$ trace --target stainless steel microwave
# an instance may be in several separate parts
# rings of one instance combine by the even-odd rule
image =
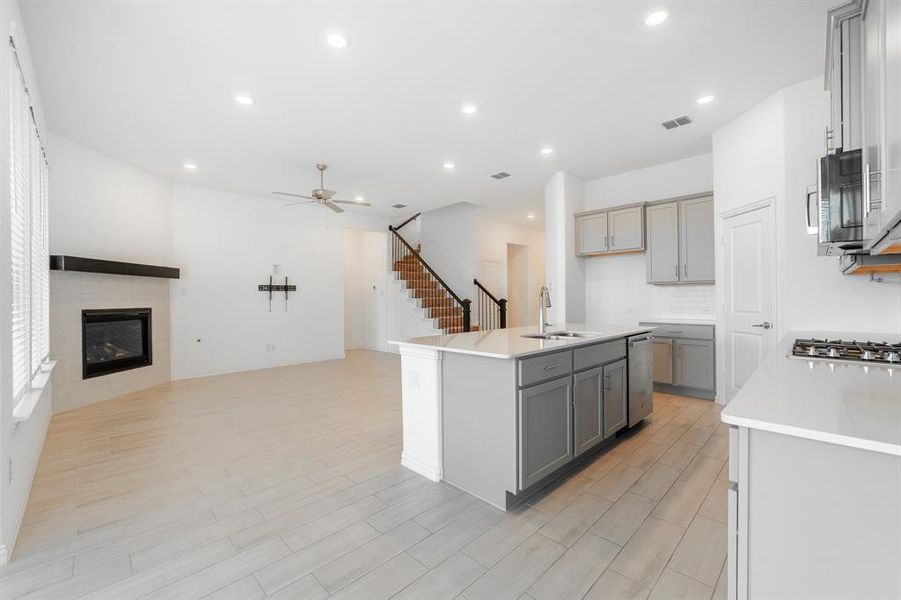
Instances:
[[[862,161],[861,149],[848,151],[839,151],[821,158],[818,164],[818,184],[816,194],[808,194],[807,207],[808,230],[816,230],[818,238],[818,255],[838,255],[863,252],[863,206]],[[811,215],[811,196],[815,196],[815,209]]]

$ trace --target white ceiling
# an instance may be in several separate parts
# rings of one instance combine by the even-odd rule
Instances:
[[[373,203],[373,213],[398,217],[391,204],[402,203],[417,211],[466,200],[525,225],[525,212],[542,210],[543,187],[554,171],[563,169],[589,179],[710,151],[710,133],[782,86],[821,74],[827,1],[669,1],[670,21],[655,31],[644,27],[644,16],[654,5],[640,1],[568,2],[280,2],[25,0],[22,6],[49,128],[57,133],[172,180],[267,197],[274,189],[306,192],[317,184],[316,161],[330,163],[325,184],[347,198],[360,194]],[[350,36],[350,46],[341,52],[326,48],[322,37],[328,29],[341,29]],[[670,132],[659,122],[688,113],[696,123]],[[700,108],[693,101],[705,91],[717,94],[715,103]],[[256,102],[250,109],[236,106],[233,96],[248,93]],[[475,102],[477,115],[462,115],[460,105]],[[513,176],[500,182],[487,176],[503,169]],[[195,160],[199,170],[187,174],[181,164]],[[556,149],[550,158],[538,154],[544,144]],[[441,166],[448,159],[457,165],[450,173]]]

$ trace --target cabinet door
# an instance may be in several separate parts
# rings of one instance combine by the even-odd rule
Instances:
[[[610,251],[619,251],[640,250],[644,248],[644,206],[639,206],[611,211],[608,216],[609,246]]]
[[[667,283],[678,282],[679,276],[678,205],[675,201],[671,203],[651,205],[647,207],[647,253],[646,257],[648,283]]]
[[[715,267],[714,220],[713,197],[684,200],[680,204],[680,251],[681,265],[680,282],[709,282],[715,280]]]
[[[603,396],[604,418],[604,438],[608,438],[627,425],[627,412],[626,359],[603,366]]]
[[[525,489],[553,472],[573,459],[572,424],[570,407],[572,387],[570,375],[562,378],[522,389],[519,393],[519,449],[520,489]]]
[[[603,416],[603,367],[598,367],[578,373],[573,376],[573,412],[574,434],[574,455],[579,456],[604,439]]]
[[[882,178],[884,107],[883,85],[884,75],[883,0],[869,0],[863,22],[864,34],[863,38],[864,108],[863,118],[864,122],[862,144],[863,154],[864,178],[868,178],[869,185],[864,180],[864,236],[865,242],[877,241],[883,227],[881,204],[882,196]]]
[[[885,64],[884,69],[884,139],[883,194],[882,219],[885,227],[892,227],[901,217],[901,2],[893,1],[884,3]]]
[[[715,369],[714,346],[712,341],[702,340],[687,340],[677,339],[674,344],[675,356],[675,376],[674,381],[675,385],[708,390],[714,390],[714,373]]]
[[[673,384],[673,340],[669,338],[658,338],[654,337],[652,345],[652,355],[653,361],[652,374],[652,378],[655,383]]]
[[[577,247],[579,255],[606,252],[608,249],[608,216],[606,212],[604,213],[586,215],[577,217],[576,225],[578,238],[578,243]]]

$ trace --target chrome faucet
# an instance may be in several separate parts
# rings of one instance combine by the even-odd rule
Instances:
[[[538,333],[542,334],[546,333],[546,326],[550,324],[547,322],[547,308],[552,307],[549,290],[546,286],[540,287],[538,303],[539,307],[538,326]]]

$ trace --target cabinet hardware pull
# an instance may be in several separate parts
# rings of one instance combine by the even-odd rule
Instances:
[[[561,366],[561,363],[553,363],[555,364],[548,365],[544,367],[544,371],[549,371],[559,367]]]
[[[610,238],[610,244],[611,248],[615,246],[615,235],[611,235]]]
[[[687,276],[687,264],[684,264],[683,267],[683,274],[686,278]]]
[[[610,377],[610,375],[603,376],[603,390],[606,391],[610,391]]]

